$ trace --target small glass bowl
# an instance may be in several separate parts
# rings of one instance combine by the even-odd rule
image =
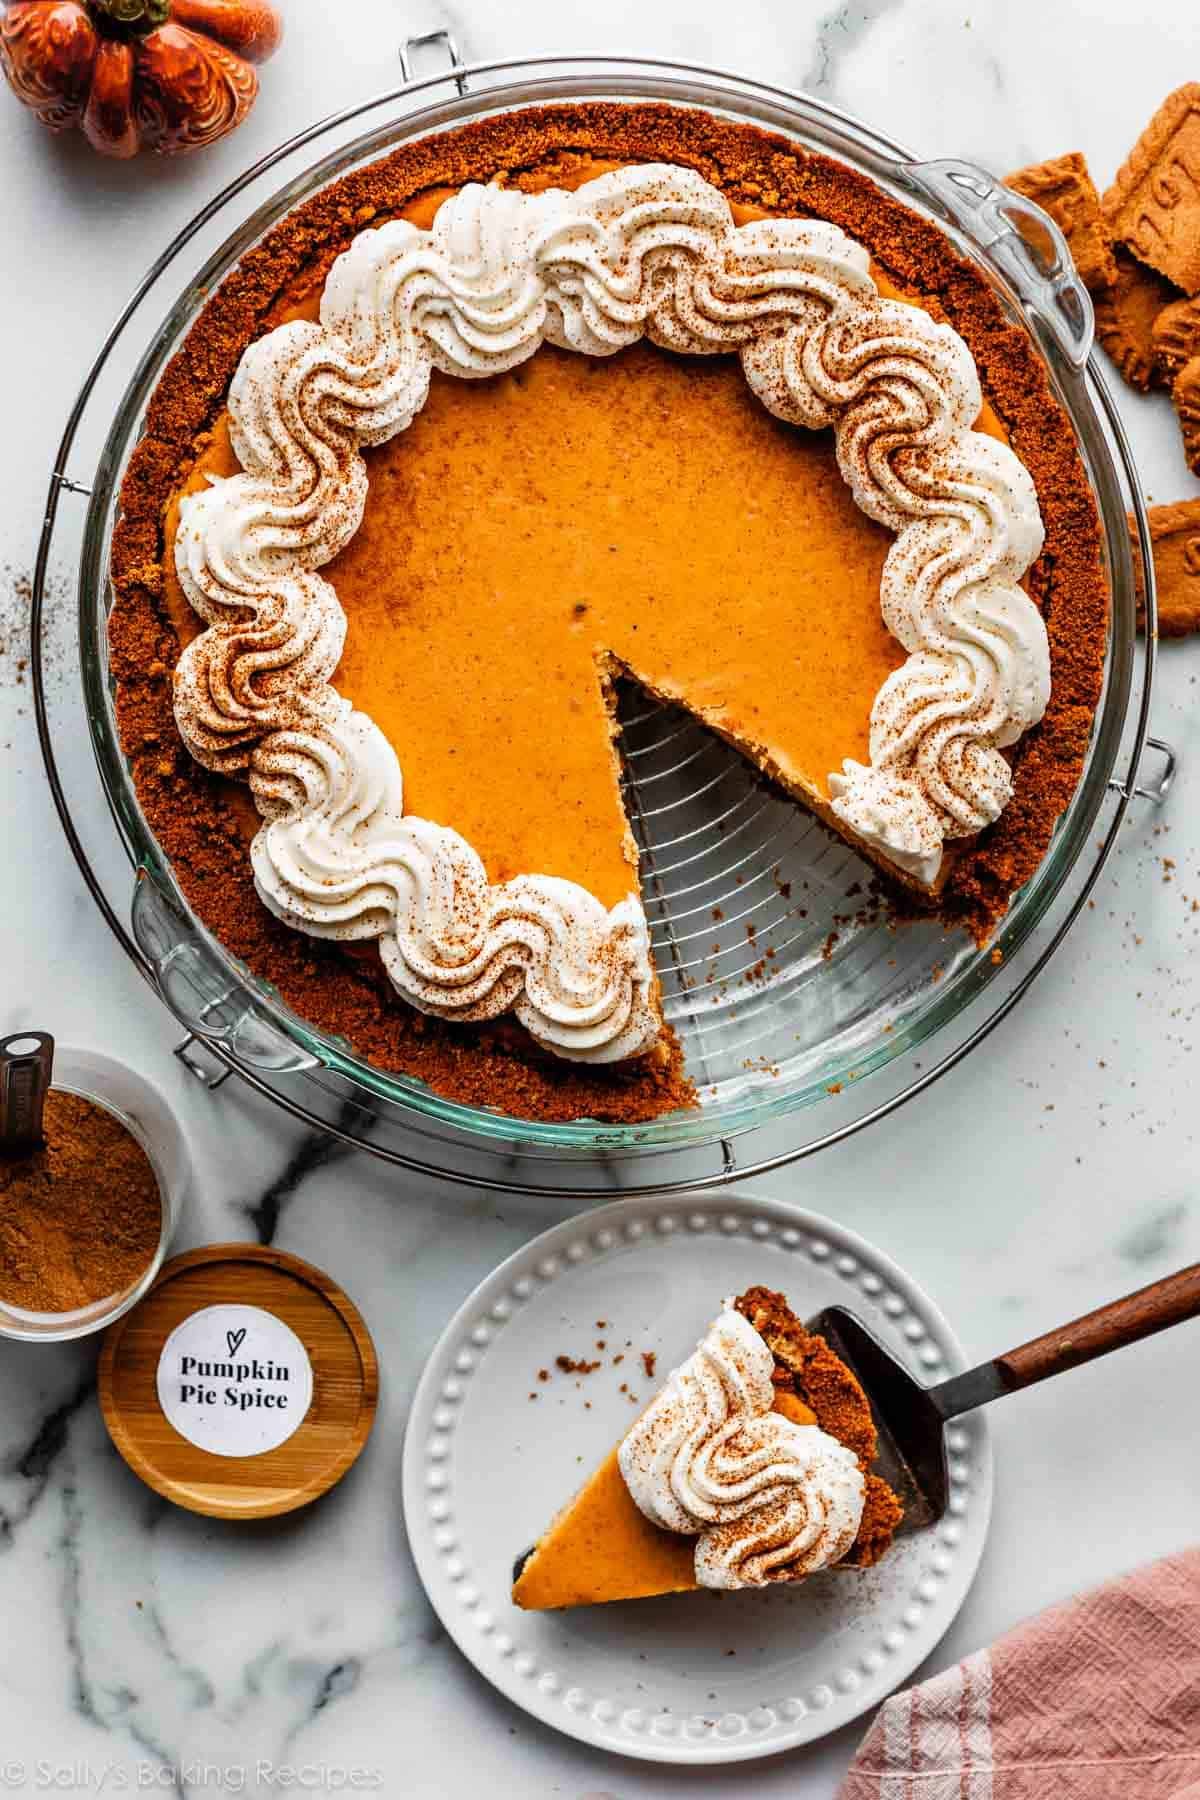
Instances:
[[[81,1308],[60,1312],[34,1312],[0,1302],[0,1337],[29,1341],[60,1342],[100,1332],[130,1309],[145,1294],[158,1274],[179,1224],[191,1177],[190,1155],[181,1126],[159,1090],[150,1081],[127,1066],[99,1052],[58,1046],[55,1051],[52,1087],[90,1101],[104,1109],[128,1130],[148,1157],[158,1183],[161,1211],[160,1237],[152,1257],[137,1279],[124,1289]]]

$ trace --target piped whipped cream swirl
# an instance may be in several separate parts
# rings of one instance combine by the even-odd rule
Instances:
[[[482,1020],[512,1009],[540,1043],[567,1058],[619,1061],[648,1047],[659,1030],[647,925],[636,893],[608,911],[578,884],[535,873],[492,886],[476,851],[450,828],[406,815],[396,750],[331,687],[347,624],[333,587],[318,573],[358,530],[368,491],[362,451],[403,431],[424,404],[433,367],[470,380],[514,368],[547,342],[589,355],[609,355],[643,336],[681,353],[739,352],[748,382],[773,413],[811,429],[834,426],[839,463],[860,507],[898,535],[884,567],[883,616],[910,656],[881,688],[871,715],[870,764],[848,763],[829,779],[836,814],[923,883],[935,879],[945,838],[973,834],[996,818],[1012,792],[1004,749],[1041,716],[1049,691],[1049,655],[1041,615],[1017,584],[1043,541],[1036,496],[1028,473],[1008,448],[970,429],[981,405],[977,373],[963,340],[919,309],[878,296],[864,249],[830,223],[784,219],[735,226],[725,197],[691,171],[655,163],[609,173],[569,194],[467,186],[442,206],[429,230],[399,220],[361,234],[331,268],[318,320],[286,323],[247,347],[229,392],[230,437],[242,472],[183,500],[174,556],[185,595],[209,627],[182,654],[176,676],[175,713],[187,748],[206,767],[246,779],[265,822],[251,847],[256,884],[265,903],[288,924],[319,937],[375,939],[395,987],[417,1008],[448,1019]]]
[[[671,1374],[665,1388],[629,1432],[618,1450],[621,1473],[639,1510],[657,1526],[680,1533],[699,1534],[694,1557],[697,1580],[704,1587],[738,1589],[811,1574],[842,1561],[856,1539],[864,1509],[865,1479],[854,1453],[815,1425],[801,1425],[771,1410],[773,1355],[759,1332],[728,1302],[691,1357]]]

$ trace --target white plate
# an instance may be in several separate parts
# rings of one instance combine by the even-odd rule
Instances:
[[[720,1763],[781,1751],[819,1738],[879,1703],[930,1653],[959,1611],[978,1566],[988,1527],[992,1488],[992,1449],[980,1414],[951,1429],[951,1510],[940,1525],[903,1541],[873,1571],[828,1572],[791,1588],[733,1594],[702,1593],[541,1614],[521,1612],[510,1601],[511,1566],[616,1441],[671,1368],[689,1353],[726,1296],[758,1283],[782,1289],[801,1317],[837,1301],[851,1307],[927,1382],[963,1367],[958,1345],[938,1310],[886,1256],[837,1224],[777,1201],[724,1195],[716,1206],[657,1198],[617,1202],[555,1227],[512,1256],[476,1289],[437,1343],[417,1388],[404,1446],[403,1496],[411,1548],[431,1602],[460,1649],[495,1686],[530,1714],[587,1743],[640,1758],[677,1763]],[[602,1363],[590,1374],[564,1374],[555,1367],[557,1355]],[[658,1358],[652,1382],[642,1369],[643,1350]]]

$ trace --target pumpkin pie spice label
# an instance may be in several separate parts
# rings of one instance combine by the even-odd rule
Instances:
[[[169,1424],[191,1443],[212,1454],[231,1458],[256,1456],[278,1447],[294,1434],[308,1413],[313,1397],[312,1365],[303,1342],[287,1324],[265,1309],[237,1304],[220,1304],[197,1310],[181,1322],[165,1340],[157,1368],[157,1395]]]

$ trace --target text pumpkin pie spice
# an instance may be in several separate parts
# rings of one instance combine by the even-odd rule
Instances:
[[[542,1117],[647,1117],[681,1104],[688,1092],[671,1043],[637,1068],[601,1071],[549,1068],[509,1025],[464,1032],[411,1016],[388,999],[373,951],[346,954],[317,942],[297,943],[264,912],[240,866],[248,821],[243,799],[178,754],[166,674],[179,658],[179,631],[165,604],[162,511],[214,419],[242,347],[323,280],[329,261],[365,223],[394,215],[420,193],[435,198],[473,178],[507,177],[538,188],[593,171],[598,160],[661,159],[694,168],[738,205],[830,218],[866,245],[876,265],[900,291],[937,296],[927,303],[966,337],[1006,434],[1039,485],[1049,537],[1027,584],[1046,617],[1055,687],[1045,722],[1017,748],[1015,796],[1001,822],[955,866],[942,899],[946,911],[982,931],[1037,861],[1074,784],[1098,687],[1105,599],[1087,484],[1026,340],[1005,322],[988,291],[941,237],[851,172],[754,130],[653,107],[595,106],[511,115],[405,148],[299,209],[243,261],[206,310],[153,398],[146,435],[131,464],[113,562],[120,600],[112,631],[123,735],[134,760],[141,802],[193,905],[227,944],[306,1018],[349,1039],[361,1055],[419,1076],[451,1096]]]
[[[144,1299],[108,1329],[96,1377],[101,1411],[116,1448],[135,1473],[161,1496],[196,1513],[234,1520],[274,1517],[308,1504],[336,1484],[359,1456],[370,1434],[378,1402],[378,1361],[368,1327],[351,1300],[328,1274],[288,1252],[253,1243],[225,1243],[187,1251],[167,1263]]]

